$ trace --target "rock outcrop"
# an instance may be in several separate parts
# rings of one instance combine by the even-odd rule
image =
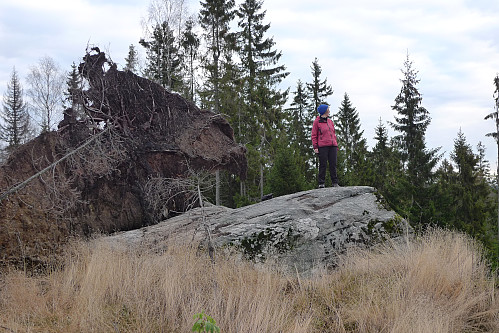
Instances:
[[[279,197],[241,208],[235,209],[211,205],[203,208],[198,208],[155,225],[106,237],[106,241],[116,244],[131,246],[138,246],[159,251],[173,241],[200,241],[202,245],[211,237],[212,243],[219,247],[230,246],[239,250],[244,257],[258,261],[269,259],[276,260],[283,263],[293,271],[308,272],[317,267],[335,266],[337,255],[355,246],[367,246],[388,238],[396,238],[413,232],[410,226],[398,215],[385,207],[383,200],[372,187],[359,186],[311,190]]]

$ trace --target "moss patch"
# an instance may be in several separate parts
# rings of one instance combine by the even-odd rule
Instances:
[[[246,237],[242,239],[239,247],[246,258],[252,260],[265,260],[269,253],[275,253],[280,254],[293,249],[299,236],[297,235],[290,226],[287,230],[279,231],[269,228],[266,229],[257,233],[253,233],[250,237]]]
[[[394,217],[386,221],[382,221],[377,219],[369,221],[369,222],[366,228],[363,228],[363,230],[374,242],[379,241],[383,241],[387,239],[387,236],[399,235],[403,233],[403,220],[400,215],[396,214]],[[375,229],[375,225],[381,224],[381,229]]]

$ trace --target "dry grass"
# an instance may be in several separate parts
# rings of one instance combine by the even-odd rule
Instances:
[[[13,271],[0,277],[0,331],[13,332],[190,332],[194,322],[193,315],[203,310],[215,319],[222,332],[470,332],[499,332],[499,304],[495,297],[497,291],[476,245],[465,236],[450,232],[434,231],[407,244],[392,244],[368,251],[357,251],[345,256],[337,270],[308,279],[284,276],[271,267],[255,268],[252,264],[241,262],[232,256],[218,257],[215,265],[211,264],[206,254],[196,252],[195,248],[181,245],[171,246],[167,252],[159,254],[113,248],[99,241],[76,244],[63,265],[44,276],[30,277],[20,272]]]

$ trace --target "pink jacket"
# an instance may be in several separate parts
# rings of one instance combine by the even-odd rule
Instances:
[[[321,117],[319,115],[314,121],[311,134],[312,143],[314,149],[316,148],[328,146],[337,146],[337,140],[335,132],[334,125],[333,121],[329,118],[325,119],[323,118],[319,121]]]

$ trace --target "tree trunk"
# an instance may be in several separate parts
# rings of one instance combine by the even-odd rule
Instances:
[[[498,233],[497,235],[499,241],[499,124],[496,120],[496,132],[498,136],[497,135],[496,139],[498,146],[498,159],[496,175],[497,182],[498,200],[497,222],[498,229]]]
[[[264,181],[263,172],[264,174],[263,167],[263,163],[261,163],[260,166],[260,191],[261,197],[259,198],[263,198],[263,191]]]
[[[218,207],[220,204],[220,170],[217,169],[216,172],[216,196],[215,203]]]

